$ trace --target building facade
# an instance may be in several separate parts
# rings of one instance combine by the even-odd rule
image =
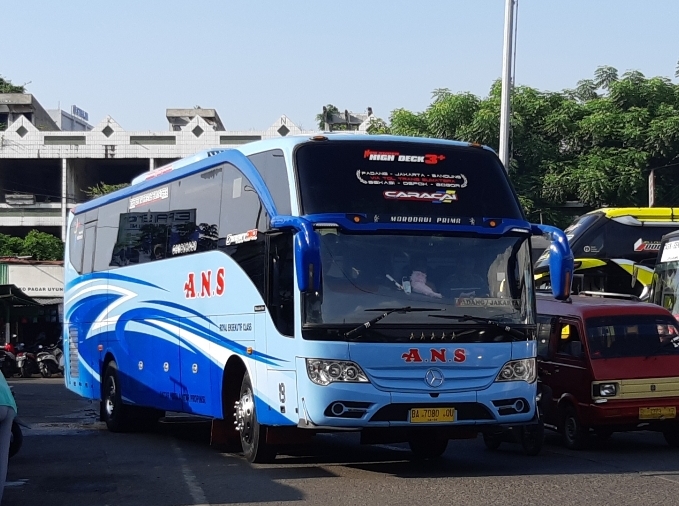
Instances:
[[[256,140],[291,135],[313,135],[319,133],[314,130],[302,130],[283,114],[266,130],[226,130],[215,109],[167,109],[168,131],[127,131],[109,115],[89,130],[75,131],[59,130],[57,123],[45,112],[51,129],[38,127],[33,121],[38,115],[14,114],[5,130],[0,132],[0,233],[23,237],[32,229],[37,229],[62,238],[66,238],[66,219],[69,209],[89,199],[87,189],[101,183],[114,184],[129,183],[134,177],[205,149],[217,147],[233,147]],[[356,131],[363,132],[367,129],[370,117],[365,120]],[[63,122],[65,112],[61,110],[61,115],[55,114]],[[38,103],[31,97],[31,103]]]

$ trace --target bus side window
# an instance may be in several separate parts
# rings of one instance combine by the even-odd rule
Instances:
[[[294,336],[294,270],[293,247],[293,237],[291,233],[283,233],[270,236],[269,243],[269,261],[268,304],[271,316],[276,327],[281,334],[290,337]]]
[[[283,151],[278,149],[268,151],[251,155],[248,158],[257,169],[265,183],[275,203],[278,214],[291,215],[290,188],[286,164]]]
[[[170,195],[169,185],[154,188],[139,194],[132,195],[127,199],[129,212],[120,213],[118,232],[110,264],[112,267],[146,263],[166,258],[168,242],[168,223]]]
[[[167,257],[171,257],[213,250],[217,248],[219,236],[219,227],[222,193],[221,188],[224,165],[218,165],[176,181],[171,184],[170,199],[170,212],[167,219],[168,235]]]
[[[127,212],[128,203],[126,199],[108,204],[100,209],[99,218],[97,224],[97,242],[95,251],[94,266],[93,270],[97,272],[109,270],[117,266],[111,265],[111,261],[118,234],[118,228],[120,220],[120,214]]]
[[[266,299],[265,283],[266,261],[266,242],[264,233],[269,229],[269,216],[258,194],[248,179],[234,165],[224,164],[221,211],[220,219],[218,247],[233,258],[241,267],[261,294],[262,299]]]
[[[84,241],[84,248],[82,269],[82,273],[85,274],[91,273],[93,269],[95,247],[96,243],[96,221],[93,223],[89,223],[85,226]]]
[[[69,235],[69,260],[74,269],[80,274],[82,273],[83,263],[84,237],[84,215],[78,215],[73,218],[70,228]]]

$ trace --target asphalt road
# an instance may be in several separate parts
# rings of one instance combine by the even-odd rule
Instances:
[[[481,440],[451,441],[444,457],[437,461],[411,462],[406,446],[361,446],[353,435],[318,436],[313,443],[287,452],[270,465],[249,465],[240,455],[221,453],[209,446],[207,428],[198,424],[165,424],[153,433],[111,434],[97,419],[97,406],[66,391],[61,379],[46,380],[38,378],[10,380],[15,387],[20,417],[33,428],[25,431],[24,447],[10,462],[3,506],[197,505],[306,503],[326,506],[341,505],[532,505],[548,506],[585,505],[679,505],[679,451],[668,448],[661,435],[649,433],[617,434],[605,443],[597,443],[590,451],[574,452],[561,447],[558,437],[550,436],[540,457],[524,457],[518,445],[504,445],[497,453],[486,450]]]

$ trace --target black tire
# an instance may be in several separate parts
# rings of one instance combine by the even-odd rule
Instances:
[[[27,363],[25,361],[24,363],[20,369],[20,376],[23,378],[30,378],[32,375],[29,367]]]
[[[679,426],[673,426],[665,429],[663,432],[664,437],[668,445],[673,448],[679,448]]]
[[[537,423],[539,424],[524,426],[521,431],[521,442],[524,453],[529,456],[535,456],[540,453],[544,442],[544,424],[541,422]]]
[[[235,410],[236,426],[240,434],[240,439],[244,456],[248,462],[255,463],[261,463],[272,462],[276,456],[276,449],[271,445],[266,443],[266,427],[259,424],[256,413],[255,402],[251,381],[246,371],[242,381],[239,400],[236,404]]]
[[[8,457],[10,458],[17,454],[21,447],[23,442],[23,436],[21,428],[15,419],[12,425],[11,432],[11,436],[9,449],[9,453]]]
[[[501,434],[487,434],[483,433],[483,440],[485,445],[489,450],[494,451],[498,450],[501,445],[503,441]]]
[[[122,397],[117,366],[116,362],[110,362],[106,367],[102,389],[102,395],[101,418],[106,424],[109,431],[114,432],[126,432],[130,430],[131,426],[131,419],[128,408],[122,401]]]
[[[422,459],[426,459],[437,458],[443,455],[447,449],[448,443],[448,439],[438,439],[414,438],[409,441],[409,446],[415,458]]]
[[[584,427],[578,418],[575,409],[572,407],[567,407],[562,418],[562,433],[564,441],[566,447],[573,450],[583,450],[587,445],[589,437],[589,432],[587,427]]]
[[[48,378],[52,376],[52,374],[47,366],[41,364],[40,369],[40,373],[43,378]]]

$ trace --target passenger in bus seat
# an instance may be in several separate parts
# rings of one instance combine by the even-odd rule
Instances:
[[[427,276],[428,266],[426,260],[419,258],[414,260],[413,264],[413,269],[410,278],[411,288],[413,292],[432,297],[439,298],[443,298],[442,294],[435,291],[435,285],[427,280]]]

